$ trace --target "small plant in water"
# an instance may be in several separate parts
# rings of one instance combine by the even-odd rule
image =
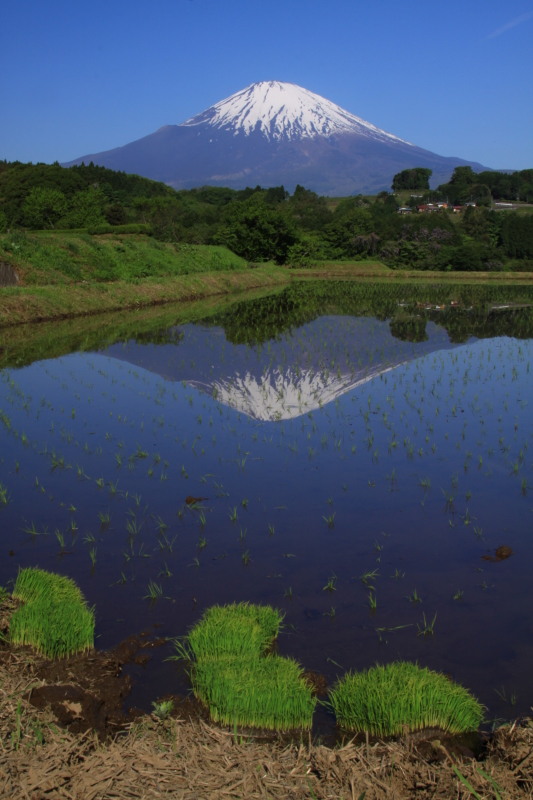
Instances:
[[[422,603],[422,598],[418,596],[417,591],[418,590],[414,589],[413,593],[407,597],[408,600],[415,605],[419,604],[417,603]]]
[[[437,615],[436,613],[431,623],[427,622],[424,612],[423,617],[423,624],[417,624],[418,632],[417,636],[422,636],[425,638],[428,636],[434,636],[434,626],[436,619]]]
[[[155,702],[152,703],[153,711],[152,713],[160,720],[162,721],[168,718],[174,707],[174,704],[172,700],[163,700],[165,701]]]

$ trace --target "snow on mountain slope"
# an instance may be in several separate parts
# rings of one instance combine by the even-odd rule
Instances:
[[[324,98],[292,83],[273,81],[255,83],[212,106],[200,114],[184,122],[180,127],[188,127],[207,124],[213,127],[232,131],[235,136],[242,132],[246,136],[259,129],[270,140],[313,138],[317,136],[329,137],[336,134],[349,133],[380,140],[411,144],[391,134],[352,114]]]

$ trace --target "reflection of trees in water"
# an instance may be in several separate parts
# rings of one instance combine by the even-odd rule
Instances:
[[[402,341],[414,342],[412,343],[427,341],[428,337],[426,329],[427,318],[419,316],[406,316],[392,319],[390,323],[390,329],[392,336]]]
[[[461,343],[471,337],[484,338],[504,335],[526,338],[533,338],[533,287],[443,284],[427,284],[419,286],[407,286],[397,283],[390,285],[337,281],[294,284],[274,295],[236,304],[230,311],[207,318],[205,323],[223,327],[227,339],[234,344],[256,345],[277,337],[322,315],[372,316],[380,320],[391,319],[391,334],[402,341],[426,341],[425,328],[427,321],[431,320],[446,330],[452,342]],[[511,309],[491,312],[492,305],[510,303],[531,304],[532,308]]]

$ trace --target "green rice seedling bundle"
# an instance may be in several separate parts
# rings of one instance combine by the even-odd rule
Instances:
[[[10,623],[10,640],[17,645],[30,645],[47,658],[60,658],[92,649],[94,645],[94,611],[89,608],[80,590],[71,579],[36,568],[28,568],[20,571],[13,592],[13,597],[23,603],[12,617]]]
[[[348,673],[336,683],[330,695],[330,701],[340,725],[353,732],[367,732],[379,736],[395,736],[425,728],[436,727],[453,734],[477,730],[483,718],[483,709],[479,702],[463,687],[447,679],[444,675],[408,662],[395,662],[385,666],[377,666],[365,671]]]
[[[180,656],[185,655],[191,659],[191,676],[195,696],[208,706],[212,720],[225,724],[277,729],[310,728],[316,701],[308,684],[302,677],[302,669],[294,660],[267,653],[278,634],[282,618],[279,612],[271,607],[243,603],[210,607],[188,635],[185,645],[178,644],[177,649]]]
[[[226,725],[238,724],[245,726],[285,730],[297,728],[310,728],[316,703],[309,685],[302,677],[303,671],[300,665],[292,659],[273,655],[252,659],[246,662],[237,657],[203,658],[194,667],[194,687],[196,696],[209,707],[211,719]]]
[[[188,643],[196,660],[206,657],[237,656],[244,658],[255,658],[263,654],[277,637],[282,618],[278,611],[268,606],[241,603],[223,606],[213,606],[206,611],[200,621],[191,631],[188,637]]]

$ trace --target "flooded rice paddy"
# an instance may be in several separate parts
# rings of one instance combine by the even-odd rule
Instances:
[[[0,352],[0,585],[9,585],[20,567],[35,565],[74,577],[96,611],[98,648],[112,648],[128,636],[157,625],[159,636],[182,636],[210,604],[245,600],[273,604],[287,613],[278,648],[331,682],[346,670],[405,658],[447,673],[472,690],[487,707],[489,721],[527,712],[533,703],[531,664],[533,660],[533,451],[533,360],[530,297],[496,297],[476,289],[376,290],[364,295],[341,284],[325,289],[294,286],[270,296],[240,302],[191,323],[168,311],[110,338],[105,327],[78,338],[80,352],[69,353],[58,323],[56,336],[49,328],[43,353],[21,340]],[[147,666],[132,667],[136,683],[127,704],[148,708],[157,696],[187,692],[187,681],[168,658],[171,644],[156,651]],[[324,708],[316,714],[318,728],[334,724]]]

